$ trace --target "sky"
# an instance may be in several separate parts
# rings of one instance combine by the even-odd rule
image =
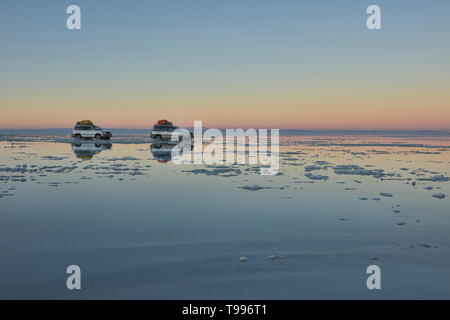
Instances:
[[[1,0],[0,5],[0,128],[70,128],[78,120],[89,119],[106,128],[127,128],[146,129],[159,119],[168,119],[181,126],[192,127],[194,120],[201,120],[206,127],[228,128],[243,127],[292,129],[395,130],[450,130],[450,0],[423,1],[411,0],[318,0],[312,1],[292,0],[133,0],[43,0],[39,1]],[[68,30],[66,26],[66,7],[74,3],[81,7],[81,30]],[[366,26],[366,7],[375,3],[381,7],[381,30],[368,30]]]

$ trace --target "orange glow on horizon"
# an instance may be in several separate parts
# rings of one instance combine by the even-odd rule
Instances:
[[[377,97],[371,97],[369,92],[362,90],[357,94],[349,89],[345,91],[333,90],[321,91],[317,89],[306,93],[291,94],[271,93],[250,93],[232,97],[217,93],[204,97],[179,96],[175,99],[146,97],[139,98],[125,94],[118,99],[107,97],[93,97],[74,99],[56,96],[49,98],[33,98],[11,97],[2,103],[2,116],[0,120],[0,129],[24,129],[69,128],[81,119],[90,119],[100,126],[108,128],[148,129],[159,119],[167,119],[182,127],[192,127],[195,120],[202,120],[204,127],[219,128],[266,128],[323,130],[450,130],[450,95],[446,93],[419,92],[413,93],[393,90]]]

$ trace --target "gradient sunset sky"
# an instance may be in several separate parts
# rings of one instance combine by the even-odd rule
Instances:
[[[395,129],[450,130],[450,0],[421,1],[407,0],[384,1],[344,0],[289,1],[285,0],[177,0],[157,1],[45,0],[39,1],[1,0],[0,8],[0,128],[56,128],[71,127],[78,120],[89,119],[106,128],[149,128],[157,119],[168,119],[181,126],[192,126],[194,120],[203,120],[204,126],[224,128],[240,127],[316,129]],[[366,8],[371,4],[380,4],[382,15],[382,30],[370,31],[366,28]],[[82,29],[71,31],[66,28],[66,7],[71,4],[80,5],[82,14]]]

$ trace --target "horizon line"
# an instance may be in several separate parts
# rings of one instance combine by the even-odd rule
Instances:
[[[309,129],[295,128],[272,128],[240,127],[236,127],[228,128],[225,127],[221,128],[214,128],[219,130],[234,129],[252,129],[252,128],[257,130],[262,129],[266,129],[270,130],[277,129],[281,131],[345,131],[390,131],[405,132],[409,131],[424,132],[450,132],[450,128],[448,129],[419,129],[415,128],[407,129],[400,129],[396,128],[384,129],[377,128],[369,129],[359,129],[351,128],[347,129],[327,128]],[[46,127],[44,128],[0,128],[1,131],[5,131],[9,130],[16,131],[22,131],[55,130],[70,130],[74,128],[70,127]],[[113,130],[150,130],[152,127],[146,128],[126,128],[120,127],[116,128],[112,127],[103,127],[104,129]],[[191,126],[185,127],[179,127],[188,129],[195,128]],[[209,127],[203,126],[203,129],[208,129],[214,127]]]

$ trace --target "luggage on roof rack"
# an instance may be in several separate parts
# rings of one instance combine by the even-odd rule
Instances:
[[[159,120],[157,121],[157,125],[169,125],[169,126],[173,125],[172,122],[168,122],[170,121],[163,119],[165,120]]]
[[[93,125],[93,122],[89,120],[84,120],[77,122],[77,125]]]

